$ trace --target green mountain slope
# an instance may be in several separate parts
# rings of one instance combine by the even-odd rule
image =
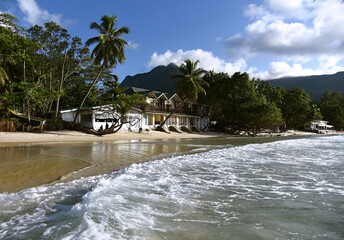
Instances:
[[[300,87],[304,89],[308,93],[309,93],[314,101],[318,101],[326,90],[332,92],[336,91],[344,95],[344,72],[339,72],[331,75],[322,75],[299,77],[288,77],[279,79],[269,80],[270,84],[275,87],[282,87],[288,89],[295,87]],[[160,66],[156,67],[149,72],[126,77],[121,84],[121,86],[129,86],[153,90],[169,93],[175,93],[176,90],[174,85],[178,80],[171,80],[171,75],[172,75],[178,72],[177,65],[172,63],[167,66]]]
[[[171,80],[171,75],[172,75],[178,72],[177,65],[172,63],[167,66],[158,66],[153,69],[149,72],[140,74],[137,74],[133,76],[128,76],[122,81],[121,86],[128,86],[141,88],[159,91],[167,93],[175,93],[176,90],[174,84],[179,80]]]
[[[330,75],[304,76],[306,77],[290,77],[272,80],[269,80],[270,84],[275,87],[282,87],[288,89],[295,87],[300,87],[304,89],[307,93],[311,95],[312,99],[315,101],[319,100],[325,91],[329,91],[333,92],[336,91],[344,95],[344,72],[338,72],[338,73]]]

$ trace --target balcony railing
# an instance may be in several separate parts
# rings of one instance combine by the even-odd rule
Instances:
[[[160,107],[162,106],[154,106],[148,105],[150,106],[146,106],[145,110],[151,112],[156,112],[171,113],[174,109],[173,110],[172,106]],[[182,107],[175,111],[175,113],[178,113],[190,115],[195,115],[195,111],[190,111],[192,110],[186,107]]]
[[[175,111],[175,113],[190,115],[198,116],[203,117],[210,116],[210,113],[209,108],[203,108],[202,111],[197,107],[190,108],[186,106],[184,106]],[[158,112],[165,113],[170,113],[174,110],[173,109],[171,105],[166,105],[165,107],[159,106],[155,106],[149,105],[144,108],[146,109],[141,109],[150,112],[155,112],[160,113]]]

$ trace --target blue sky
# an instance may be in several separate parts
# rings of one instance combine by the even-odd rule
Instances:
[[[213,1],[199,0],[176,0],[172,1],[160,0],[129,0],[125,1],[113,0],[100,0],[96,1],[88,0],[0,0],[0,12],[7,12],[17,17],[23,27],[29,27],[35,24],[41,25],[48,21],[55,21],[67,29],[72,36],[78,35],[85,41],[98,33],[93,30],[89,29],[90,22],[98,21],[105,14],[118,16],[119,22],[118,27],[125,26],[130,27],[131,33],[124,37],[130,44],[126,51],[127,60],[123,65],[119,65],[114,71],[122,81],[126,75],[134,75],[138,73],[146,72],[158,65],[166,65],[171,62],[179,64],[187,58],[200,60],[200,66],[206,69],[232,74],[237,71],[248,72],[250,76],[265,79],[277,78],[285,76],[293,76],[323,74],[329,74],[344,70],[344,3],[340,0],[220,0]]]

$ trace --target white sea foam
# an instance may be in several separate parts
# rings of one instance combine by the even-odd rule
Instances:
[[[306,139],[298,139],[217,149],[205,152],[169,158],[143,164],[135,164],[121,171],[108,175],[84,179],[48,187],[30,189],[14,194],[0,194],[1,221],[0,238],[7,239],[15,238],[20,239],[29,236],[47,239],[216,239],[225,239],[229,237],[248,239],[259,239],[289,238],[304,239],[322,238],[341,239],[344,235],[342,227],[344,210],[344,136],[332,136]]]

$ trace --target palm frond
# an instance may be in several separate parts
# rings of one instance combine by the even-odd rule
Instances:
[[[123,39],[119,37],[130,32],[129,28],[123,27],[116,29],[115,27],[118,20],[116,16],[112,15],[113,16],[104,15],[101,19],[101,24],[93,23],[91,24],[91,28],[99,31],[99,36],[91,38],[87,40],[87,46],[98,43],[92,52],[92,57],[94,57],[94,63],[100,65],[101,61],[105,68],[108,68],[109,66],[116,67],[117,63],[124,63],[125,60],[124,47],[129,44]]]
[[[88,39],[85,43],[86,46],[89,46],[93,44],[98,43],[100,42],[100,38],[98,37],[99,36],[95,37]]]
[[[209,86],[207,82],[203,80],[203,76],[206,72],[205,70],[201,68],[197,68],[199,61],[200,60],[194,61],[189,60],[191,59],[187,59],[178,67],[179,73],[175,74],[170,77],[173,79],[181,79],[175,85],[177,89],[178,94],[183,98],[186,98],[190,100],[197,100],[198,96],[199,93],[203,94],[207,94],[203,86]]]

